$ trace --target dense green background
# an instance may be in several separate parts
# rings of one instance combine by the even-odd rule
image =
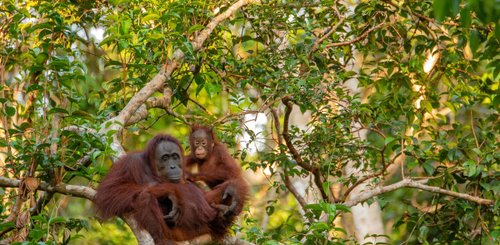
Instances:
[[[353,162],[371,177],[365,181],[383,186],[407,178],[428,180],[427,185],[492,200],[494,205],[480,205],[474,202],[433,192],[401,189],[371,198],[368,202],[379,201],[390,243],[454,243],[495,244],[500,239],[499,204],[500,181],[499,164],[500,6],[499,0],[367,1],[340,3],[333,1],[266,1],[246,6],[215,28],[200,50],[194,50],[191,44],[215,15],[226,10],[233,3],[229,1],[156,0],[142,1],[23,1],[3,0],[0,6],[0,175],[10,179],[36,178],[53,185],[65,183],[95,187],[108,170],[114,153],[110,146],[113,130],[106,135],[72,132],[68,126],[101,130],[105,121],[117,115],[134,95],[149,82],[179,49],[186,57],[165,85],[173,90],[173,97],[167,109],[151,108],[146,119],[126,127],[120,138],[125,150],[141,149],[152,136],[160,132],[173,134],[187,147],[188,123],[197,122],[214,125],[220,138],[247,171],[252,190],[251,203],[233,230],[243,239],[258,244],[332,244],[355,243],[348,219],[348,208],[344,205],[346,190],[359,181],[359,177],[344,175],[346,166]],[[119,244],[136,241],[127,226],[119,219],[104,223],[95,220],[90,201],[58,194],[22,193],[16,188],[1,188],[0,219],[8,221],[16,202],[21,206],[14,221],[0,223],[0,239],[16,238],[41,244],[67,243],[82,244]],[[321,190],[302,215],[295,195],[290,194],[287,180],[301,177],[316,190]],[[251,115],[258,110],[268,119],[260,133],[245,125],[244,115]],[[310,113],[306,122],[291,126],[286,113],[300,117],[302,112]],[[241,142],[244,134],[260,145],[259,152],[248,151],[247,142]],[[345,81],[358,79],[360,90],[354,93],[346,88]],[[360,129],[369,130],[366,140],[357,136]],[[426,71],[423,64],[434,54],[435,62],[428,61]],[[332,220],[344,217],[344,226]],[[286,105],[298,108],[291,113]]]

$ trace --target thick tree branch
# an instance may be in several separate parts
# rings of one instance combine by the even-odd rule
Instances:
[[[382,186],[375,187],[374,189],[363,192],[356,197],[344,203],[345,206],[351,207],[381,194],[403,188],[413,188],[446,195],[455,197],[467,200],[482,205],[494,205],[494,200],[485,199],[467,194],[455,192],[437,187],[433,186],[429,186],[417,181],[409,179],[404,179],[399,182],[386,186],[380,187]]]
[[[153,245],[155,244],[153,239],[150,234],[146,231],[140,228],[139,227],[137,223],[132,217],[125,215],[121,217],[127,224],[131,229],[138,242],[138,244],[143,245]]]
[[[62,183],[53,186],[45,182],[41,182],[37,189],[49,192],[55,192],[67,195],[84,198],[91,200],[93,200],[95,194],[95,190],[89,187],[83,186],[74,185],[70,185]],[[11,179],[3,177],[0,177],[0,187],[9,187],[18,188],[22,180],[15,179]]]
[[[147,118],[149,115],[148,109],[155,108],[163,109],[169,114],[184,121],[185,121],[185,117],[178,115],[172,111],[171,106],[172,90],[168,87],[163,90],[163,96],[157,97],[148,98],[145,104],[141,105],[127,122],[126,125],[131,125],[136,123]]]

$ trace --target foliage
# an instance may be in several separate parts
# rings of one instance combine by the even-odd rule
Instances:
[[[496,243],[500,238],[499,140],[500,32],[500,5],[497,0],[360,1],[354,5],[332,1],[263,1],[245,7],[215,28],[200,50],[194,50],[193,44],[211,20],[231,6],[229,1],[162,0],[56,1],[5,0],[0,5],[0,168],[1,177],[12,179],[35,179],[54,185],[62,183],[96,187],[116,154],[111,147],[113,130],[101,135],[103,124],[116,115],[165,67],[173,64],[176,50],[182,51],[185,57],[166,82],[173,95],[166,108],[148,107],[148,115],[137,123],[125,126],[120,138],[127,149],[138,149],[157,132],[171,133],[187,146],[187,123],[199,122],[214,125],[220,139],[252,174],[253,201],[234,230],[246,240],[260,244],[333,244],[356,243],[349,221],[339,224],[339,217],[348,221],[350,193],[361,183],[385,186],[407,178],[427,181],[425,185],[494,201],[492,205],[482,205],[470,200],[432,192],[403,189],[374,196],[367,201],[381,204],[388,235],[392,243]],[[98,243],[119,241],[121,236],[131,239],[131,233],[122,233],[123,222],[99,224],[90,217],[69,217],[90,207],[88,203],[68,213],[57,211],[67,198],[56,198],[50,193],[35,192],[27,188],[0,188],[1,239],[17,237],[17,241],[30,241],[47,244],[77,242],[83,228],[86,241]],[[300,195],[296,195],[290,182],[308,185]],[[250,124],[258,111],[263,126],[261,130]],[[307,115],[305,124],[296,122],[303,115]],[[345,174],[354,167],[360,174]],[[300,196],[306,197],[306,205],[300,202]],[[161,98],[160,91],[151,97]]]

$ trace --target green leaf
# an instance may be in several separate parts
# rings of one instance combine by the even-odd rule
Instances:
[[[335,204],[337,210],[344,212],[351,212],[350,208],[342,204]]]
[[[66,110],[61,108],[59,108],[55,107],[57,108],[53,108],[47,113],[51,114],[56,113],[68,114],[70,113]]]
[[[191,34],[196,31],[201,30],[205,28],[203,25],[196,24],[196,25],[191,26],[188,31],[188,34]]]
[[[153,14],[149,14],[145,16],[142,20],[143,22],[147,22],[153,20],[158,20],[160,16],[158,14],[152,13]]]
[[[394,141],[395,139],[395,138],[388,136],[390,137],[386,137],[384,141],[384,144],[387,145]]]
[[[499,42],[500,40],[500,19],[495,25],[495,36]]]
[[[61,223],[65,223],[66,221],[67,220],[63,217],[54,217],[56,218],[51,218],[49,221],[49,226],[50,224]]]
[[[450,0],[434,0],[433,3],[433,7],[434,13],[436,20],[441,21],[447,16],[448,12],[447,5],[449,4]]]
[[[98,157],[103,153],[101,151],[97,150],[96,151],[92,153],[92,159],[94,160],[98,158],[96,157]]]
[[[127,49],[129,47],[129,43],[125,40],[121,39],[123,40],[119,40],[118,43],[118,50],[122,51],[123,50]]]
[[[163,35],[160,33],[152,33],[148,35],[148,38],[152,40],[159,40],[163,38]]]
[[[39,229],[31,229],[29,235],[29,236],[31,240],[35,240],[36,241],[41,239],[45,234],[45,230]]]
[[[477,29],[474,29],[470,31],[469,38],[469,43],[471,50],[474,53],[472,54],[476,54],[476,52],[479,46],[480,42],[479,33]]]
[[[317,223],[313,223],[310,228],[312,230],[321,230],[319,231],[329,230],[331,226],[330,226],[324,222],[315,222]]]
[[[468,159],[470,160],[465,161],[462,166],[463,166],[465,174],[469,177],[472,177],[476,175],[477,173],[477,168],[476,163],[472,160]]]
[[[43,90],[43,87],[41,85],[37,84],[32,84],[28,86],[27,91],[28,92],[36,91],[39,90]]]
[[[114,35],[110,35],[108,36],[102,40],[99,44],[100,47],[102,47],[106,45],[110,45],[114,43],[115,43],[116,39],[116,36]]]
[[[321,204],[309,204],[305,206],[307,207],[306,208],[310,210],[316,218],[320,217],[321,214],[323,210],[321,206],[319,205]]]
[[[15,228],[15,226],[14,222],[9,222],[3,223],[4,222],[0,223],[0,230],[6,230],[8,228]]]
[[[266,212],[268,215],[272,215],[273,214],[275,210],[274,206],[267,206],[266,208]]]
[[[11,117],[15,115],[16,111],[17,110],[13,107],[7,106],[5,108],[5,113],[9,116]]]
[[[434,0],[433,2],[433,6],[434,14],[437,20],[440,21],[444,20],[447,17],[451,17],[455,16],[458,12],[459,10],[460,0]]]
[[[467,29],[471,24],[472,22],[471,13],[468,7],[465,7],[461,10],[460,15],[460,22],[461,26]]]
[[[132,21],[129,19],[125,19],[121,21],[120,30],[120,34],[125,35],[129,33],[130,28],[132,24]]]
[[[434,172],[434,165],[433,167],[434,161],[430,160],[427,160],[423,165],[424,170],[428,175],[432,176]]]
[[[326,181],[322,183],[322,188],[325,193],[329,193],[330,192],[330,188],[332,184],[332,183],[328,181]]]

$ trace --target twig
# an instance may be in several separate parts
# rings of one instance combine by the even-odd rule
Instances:
[[[345,16],[340,15],[340,14],[336,6],[332,7],[334,8],[335,12],[339,18],[338,22],[329,29],[327,33],[322,36],[321,38],[317,39],[311,48],[308,55],[310,57],[312,53],[313,53],[318,49],[320,44],[322,43],[340,27],[340,25],[342,25],[345,20]]]
[[[360,41],[367,37],[369,33],[370,33],[384,24],[385,23],[381,23],[377,25],[364,32],[364,33],[350,41],[341,42],[337,43],[332,43],[328,44],[325,46],[326,48],[344,46],[350,45],[352,44]]]
[[[240,113],[228,114],[225,115],[221,117],[214,122],[213,121],[213,125],[222,124],[234,118],[238,118],[238,119],[245,115],[251,114],[255,114],[260,113],[268,109],[269,108],[277,101],[283,100],[283,98],[285,98],[289,96],[290,95],[285,95],[270,102],[268,101],[264,103],[263,104],[259,109],[255,110],[247,110]]]

